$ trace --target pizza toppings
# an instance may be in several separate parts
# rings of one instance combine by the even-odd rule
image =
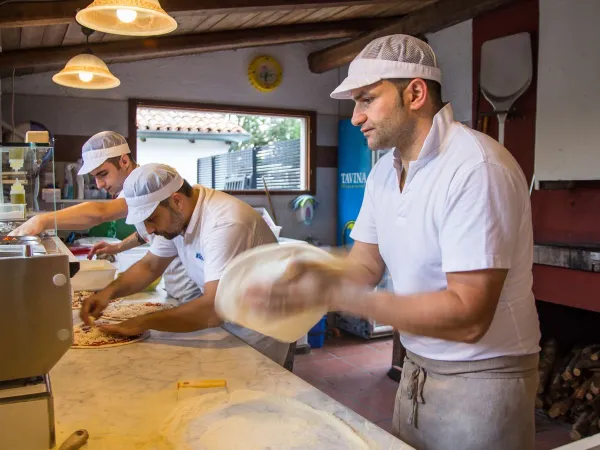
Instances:
[[[80,309],[86,299],[95,294],[97,292],[82,290],[84,291],[77,291],[73,293],[72,300],[72,309]],[[110,301],[110,304],[118,302],[122,299],[117,298]]]
[[[159,311],[172,308],[175,306],[167,303],[149,302],[145,302],[143,303],[121,303],[109,305],[103,312],[103,317],[112,320],[125,320],[142,315]]]
[[[109,322],[99,320],[95,322],[96,326],[90,326],[83,324],[75,325],[73,328],[73,347],[85,348],[94,347],[98,347],[121,344],[127,343],[143,339],[145,335],[129,336],[115,335],[103,333],[97,327],[105,324],[109,324]]]
[[[72,297],[72,309],[79,309],[87,298],[94,294],[94,292],[90,291],[75,291]]]

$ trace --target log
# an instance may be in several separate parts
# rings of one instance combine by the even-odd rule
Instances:
[[[592,399],[592,400],[588,402],[592,409],[599,413],[600,413],[600,396],[597,396]]]
[[[535,400],[535,408],[538,409],[543,409],[544,407],[544,400],[538,395]]]
[[[571,358],[565,368],[562,375],[563,380],[568,381],[573,378],[573,370],[575,365],[578,361],[582,351],[582,348],[576,346],[571,353]]]
[[[588,436],[592,436],[599,433],[600,431],[600,426],[599,428],[598,423],[597,421],[591,423],[588,432]]]
[[[594,361],[598,361],[600,358],[600,352],[596,352],[591,355],[590,356],[590,360]]]
[[[590,426],[593,421],[597,423],[598,417],[597,412],[584,411],[579,417],[573,426],[571,431],[570,436],[573,441],[581,439],[587,436]]]
[[[583,370],[590,369],[600,369],[600,361],[593,361],[589,359],[582,359],[577,362],[573,368],[572,372],[574,376],[578,377],[582,375]]]
[[[598,395],[600,392],[600,373],[595,373],[592,377],[592,382],[590,388],[591,393],[594,395]]]
[[[575,391],[575,398],[578,399],[584,399],[586,394],[588,391],[590,387],[592,382],[592,378],[589,378],[583,382]]]
[[[560,416],[565,415],[571,408],[574,402],[573,398],[569,397],[558,401],[552,404],[547,414],[552,418],[556,418]]]
[[[563,356],[559,364],[556,368],[551,378],[551,383],[548,390],[549,395],[552,400],[555,401],[561,398],[564,389],[562,385],[562,374],[564,370],[571,358],[572,352]]]
[[[556,339],[552,338],[547,341],[542,348],[538,370],[539,376],[538,394],[543,394],[551,374],[551,371],[555,362],[558,344]]]

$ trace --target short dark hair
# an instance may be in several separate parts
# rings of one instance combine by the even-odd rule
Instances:
[[[191,185],[184,179],[181,188],[175,192],[181,194],[187,197],[192,197],[193,193],[193,189]],[[158,206],[169,207],[170,203],[169,202],[170,197],[161,201]]]
[[[426,79],[422,80],[426,83],[428,89],[429,97],[436,108],[438,110],[444,106],[442,101],[441,86],[439,82],[432,80],[427,80]],[[408,79],[390,79],[389,81],[393,83],[396,87],[400,95],[400,99],[402,103],[402,95],[404,91],[410,83],[414,78]]]
[[[125,156],[123,155],[119,155],[121,156],[110,157],[104,162],[108,162],[114,166],[118,169],[120,168],[120,161],[122,156]],[[126,154],[132,163],[133,164],[135,165],[135,162],[131,155],[132,154]]]

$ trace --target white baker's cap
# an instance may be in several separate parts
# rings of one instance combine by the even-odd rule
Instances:
[[[333,99],[352,99],[351,91],[358,88],[365,87],[385,79],[408,79],[419,78],[441,82],[441,71],[438,66],[435,54],[429,45],[423,41],[412,36],[397,34],[376,39],[369,43],[350,64],[348,75],[340,85],[330,94]]]
[[[77,175],[85,175],[101,165],[109,158],[124,155],[130,153],[130,149],[126,140],[123,136],[118,133],[110,131],[105,131],[96,134],[87,140],[82,149],[82,154],[83,164]]]
[[[126,223],[134,225],[144,222],[155,210],[161,201],[165,200],[180,189],[184,181],[175,169],[167,165],[152,163],[136,168],[127,178],[124,184],[123,189],[124,196],[128,206],[128,214],[126,218]]]

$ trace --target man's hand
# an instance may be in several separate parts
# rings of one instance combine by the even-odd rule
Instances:
[[[90,250],[87,256],[88,259],[91,260],[95,254],[99,258],[104,258],[111,255],[114,255],[120,252],[120,248],[119,244],[110,244],[106,242],[101,242],[94,245]]]
[[[102,325],[98,325],[98,328],[101,332],[109,334],[115,334],[127,336],[134,336],[139,335],[146,331],[148,328],[143,325],[144,320],[144,316],[140,316],[132,319],[127,320],[118,324]]]
[[[44,218],[40,215],[36,215],[11,232],[10,231],[9,236],[35,236],[40,234],[46,230]]]
[[[91,321],[89,317],[90,315],[96,318],[99,318],[102,312],[109,304],[111,299],[109,294],[104,290],[103,290],[85,299],[80,310],[80,317],[86,325],[91,325]]]

